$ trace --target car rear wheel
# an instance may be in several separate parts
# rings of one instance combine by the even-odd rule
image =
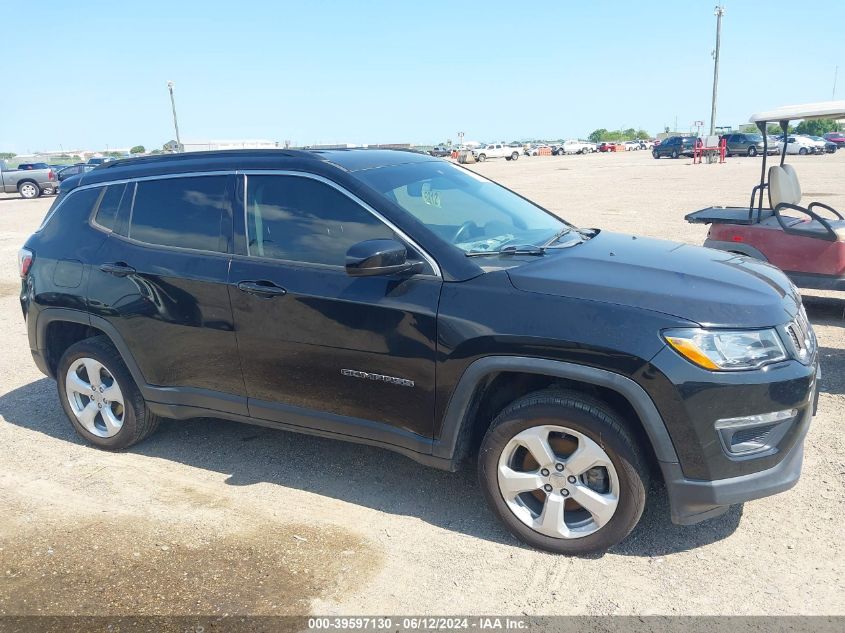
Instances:
[[[479,154],[478,158],[477,156],[477,161],[480,162],[484,162],[486,159],[486,155],[484,154]]]
[[[557,553],[580,554],[606,550],[624,539],[638,523],[645,505],[647,477],[641,452],[630,434],[615,413],[598,400],[575,391],[547,390],[527,395],[508,406],[491,424],[481,446],[478,463],[480,483],[489,505],[508,529],[518,538],[534,547]]]
[[[106,336],[101,336],[81,341],[69,347],[60,359],[56,375],[59,397],[66,414],[78,435],[88,442],[100,448],[115,450],[126,448],[144,439],[156,430],[160,419],[148,410],[144,399],[117,351]]]
[[[510,157],[512,161],[513,160],[518,160],[519,156],[518,152],[513,152]]]
[[[42,194],[40,187],[35,183],[27,181],[19,185],[18,190],[22,198],[29,199],[33,199],[38,197]]]

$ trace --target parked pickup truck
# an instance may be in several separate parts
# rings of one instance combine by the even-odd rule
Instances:
[[[575,154],[584,154],[594,152],[596,151],[596,144],[579,140],[571,139],[565,141],[557,147],[556,155]]]
[[[482,162],[491,158],[505,158],[508,160],[518,160],[520,152],[519,147],[512,147],[503,143],[491,143],[472,150],[473,154],[477,161]]]
[[[30,199],[39,197],[43,193],[53,194],[56,190],[57,180],[56,172],[51,168],[33,169],[22,170],[18,169],[10,169],[6,161],[0,161],[0,191],[7,193],[18,192],[24,198]]]

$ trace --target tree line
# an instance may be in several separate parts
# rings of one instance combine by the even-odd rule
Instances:
[[[588,137],[589,141],[596,143],[607,141],[619,142],[626,141],[651,139],[651,135],[646,130],[630,128],[622,130],[608,130],[604,128],[600,128],[593,131]]]

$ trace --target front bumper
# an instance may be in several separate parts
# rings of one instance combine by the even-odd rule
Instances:
[[[685,478],[679,464],[661,464],[671,508],[671,518],[674,523],[682,525],[689,525],[724,514],[731,505],[738,504],[783,492],[793,487],[799,479],[803,460],[803,443],[813,411],[807,409],[800,424],[801,428],[799,436],[789,452],[774,466],[768,469],[734,477],[713,481],[691,480]]]

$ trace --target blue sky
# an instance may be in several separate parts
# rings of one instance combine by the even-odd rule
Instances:
[[[712,0],[539,2],[459,1],[263,2],[79,0],[49,4],[43,19],[19,20],[0,37],[5,69],[31,70],[29,75],[6,76],[0,94],[0,151],[24,152],[59,148],[157,146],[174,137],[165,81],[174,79],[182,140],[265,138],[302,144],[338,142],[439,142],[465,130],[468,140],[581,137],[596,128],[642,127],[654,134],[677,119],[681,130],[697,119],[709,120],[715,23]],[[752,112],[780,105],[830,99],[836,65],[840,65],[837,98],[845,98],[845,3],[841,0],[793,2],[725,0],[718,125],[742,124]]]

